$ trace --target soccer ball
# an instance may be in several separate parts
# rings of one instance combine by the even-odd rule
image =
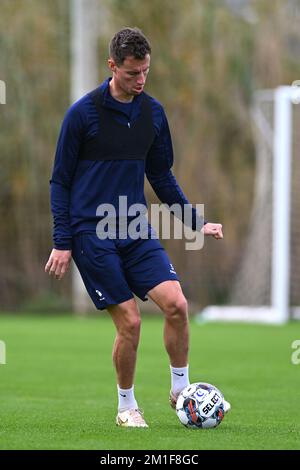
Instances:
[[[184,388],[178,396],[176,407],[176,413],[181,423],[188,428],[213,428],[218,426],[224,418],[224,398],[222,393],[213,385],[206,383],[193,383]]]

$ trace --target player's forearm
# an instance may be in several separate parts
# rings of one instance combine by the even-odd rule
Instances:
[[[54,248],[61,250],[70,250],[72,247],[72,238],[70,222],[70,217],[69,213],[70,209],[70,193],[68,189],[63,186],[52,181],[51,184],[51,207],[53,218],[53,244]]]
[[[184,224],[190,227],[194,230],[200,231],[203,226],[206,222],[201,214],[198,214],[195,208],[193,208],[179,186],[171,170],[163,175],[156,176],[152,175],[147,175],[150,183],[161,202],[168,205],[170,207],[175,204],[180,207],[179,213],[172,211],[174,215],[180,218]]]

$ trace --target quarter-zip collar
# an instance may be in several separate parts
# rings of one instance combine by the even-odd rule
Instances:
[[[122,103],[114,99],[111,95],[109,89],[109,83],[112,78],[111,76],[100,85],[100,89],[103,95],[103,105],[104,107],[112,109],[117,112],[123,114],[128,118],[130,118],[130,121],[135,121],[138,117],[140,115],[141,107],[140,108],[142,97],[144,93],[143,91],[140,95],[134,96],[132,103],[131,113],[130,117],[125,111],[122,110]]]

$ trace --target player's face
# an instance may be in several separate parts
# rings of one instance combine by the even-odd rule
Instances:
[[[143,60],[136,59],[132,56],[126,57],[122,65],[117,66],[113,60],[114,59],[109,59],[109,65],[113,73],[113,78],[116,86],[124,93],[130,96],[134,96],[138,95],[143,91],[146,81],[150,66],[150,56],[148,53]]]

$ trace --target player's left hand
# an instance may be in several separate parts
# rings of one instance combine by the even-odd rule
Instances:
[[[212,223],[207,223],[202,227],[201,231],[207,236],[212,236],[216,239],[223,239],[222,224]]]

